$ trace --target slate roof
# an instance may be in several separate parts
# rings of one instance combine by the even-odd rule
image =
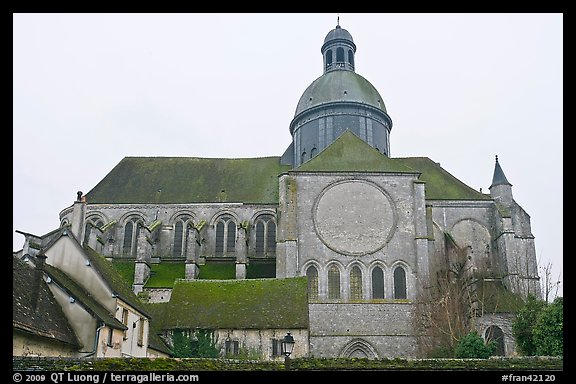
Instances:
[[[306,329],[309,325],[308,314],[307,277],[290,278],[231,280],[197,280],[191,281],[179,280],[175,282],[170,301],[166,303],[148,304],[147,306],[157,321],[156,326],[160,329],[194,329],[198,328],[217,329]]]
[[[61,308],[50,291],[43,277],[36,274],[35,268],[31,267],[16,257],[13,257],[13,327],[17,329],[37,335],[69,344],[74,347],[79,347],[79,343],[68,321]],[[36,300],[36,307],[32,304]]]

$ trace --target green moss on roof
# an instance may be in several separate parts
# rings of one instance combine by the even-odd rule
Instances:
[[[150,277],[146,283],[144,288],[172,288],[176,279],[185,279],[185,262],[174,262],[164,261],[160,263],[151,265]]]
[[[373,172],[386,172],[417,173],[417,172],[399,161],[385,156],[362,140],[350,131],[346,131],[315,157],[299,166],[295,171],[317,172],[321,171],[338,172],[354,172],[358,171]]]
[[[209,279],[218,280],[235,279],[236,275],[236,271],[235,262],[231,262],[227,263],[209,263],[199,266],[199,279]]]
[[[127,284],[127,282],[114,266],[112,262],[107,260],[90,247],[84,247],[86,254],[89,258],[91,263],[100,273],[103,277],[110,285],[115,294],[119,296],[124,301],[140,311],[145,315],[148,315],[143,306],[142,303],[134,293],[131,288],[131,284]]]
[[[237,159],[196,158],[192,157],[125,157],[111,172],[86,195],[86,199],[89,204],[106,203],[177,203],[212,202],[278,203],[278,175],[288,170],[289,166],[280,165],[280,157],[272,157]]]
[[[158,321],[158,326],[162,329],[228,328],[233,329],[267,329],[290,328],[297,329],[308,328],[307,278],[303,277],[296,278],[231,280],[211,280],[177,281],[174,286],[170,301],[162,306],[156,306],[150,307],[154,318]]]
[[[128,285],[132,285],[134,281],[135,265],[134,261],[126,261],[112,260],[112,264],[116,270]]]
[[[413,169],[421,173],[420,180],[425,181],[426,200],[491,200],[490,196],[484,194],[468,186],[445,170],[437,163],[426,157],[414,157],[410,158],[396,158],[396,160]]]

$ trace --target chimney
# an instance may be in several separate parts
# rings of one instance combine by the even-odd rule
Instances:
[[[71,231],[75,238],[82,244],[84,239],[86,208],[86,202],[85,197],[81,196],[84,194],[79,190],[77,193],[77,198],[73,206],[73,212],[71,222]]]

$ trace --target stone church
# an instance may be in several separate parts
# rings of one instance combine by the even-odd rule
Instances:
[[[339,24],[326,35],[321,48],[324,72],[302,92],[289,128],[293,140],[281,156],[246,158],[153,157],[125,157],[85,196],[79,192],[76,203],[60,212],[61,228],[76,227],[79,240],[115,264],[127,268],[133,292],[164,307],[159,316],[171,312],[172,319],[162,321],[158,330],[201,327],[227,330],[219,333],[224,348],[233,352],[244,345],[257,345],[275,357],[277,341],[288,330],[297,340],[294,356],[379,358],[418,356],[418,336],[414,328],[415,304],[421,291],[430,284],[450,245],[466,252],[469,273],[490,277],[508,291],[524,297],[529,293],[540,295],[537,261],[529,214],[513,199],[512,188],[496,156],[489,194],[474,190],[427,157],[390,157],[392,120],[376,87],[355,71],[356,45],[350,33]],[[253,311],[224,322],[221,312],[199,319],[200,314],[230,308],[242,301],[242,297],[215,291],[236,280],[245,296],[266,298],[274,296],[279,301],[263,310],[255,302]],[[500,344],[500,354],[514,355],[509,313],[504,310],[485,313],[476,322],[483,336],[495,330]],[[26,239],[22,254],[34,254],[51,237],[25,234]],[[275,307],[293,320],[274,326],[271,317]],[[292,277],[304,280],[304,288],[285,288]],[[214,298],[200,305],[202,288],[210,291]],[[269,332],[256,338],[250,330],[267,328]],[[260,291],[261,282],[277,282]],[[261,310],[253,323],[246,319]],[[198,307],[189,307],[196,296]]]

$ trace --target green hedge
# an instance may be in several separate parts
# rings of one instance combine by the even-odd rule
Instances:
[[[34,358],[13,357],[13,370],[76,371],[94,370],[99,371],[251,371],[272,371],[285,369],[284,361],[260,361],[200,358],[179,359],[165,358],[111,358],[89,359],[67,358]],[[291,369],[302,371],[327,370],[393,370],[454,371],[458,370],[467,371],[487,371],[496,370],[515,371],[519,370],[532,371],[563,371],[563,358],[537,357],[523,357],[520,358],[460,359],[393,359],[331,358],[327,359],[313,358],[297,358],[291,360]]]

